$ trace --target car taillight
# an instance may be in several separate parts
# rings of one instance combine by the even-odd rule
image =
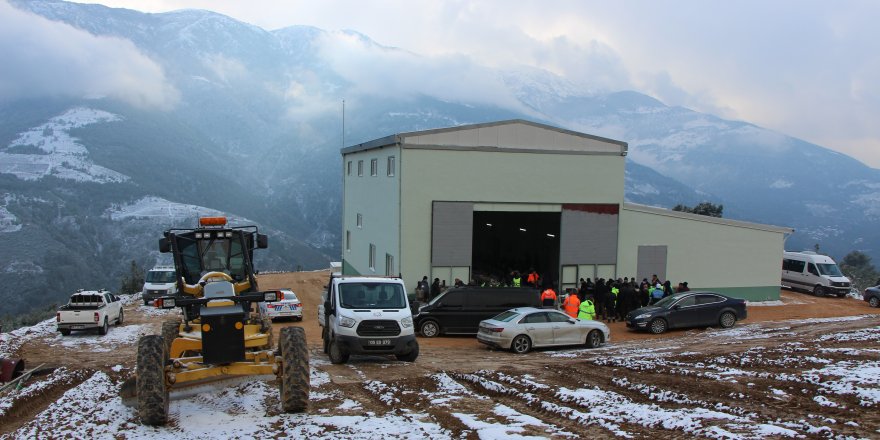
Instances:
[[[61,321],[60,316],[60,312],[57,312],[56,315],[56,322],[60,322]]]
[[[278,296],[277,300],[280,301],[284,299],[284,295],[282,291],[278,291]]]
[[[490,332],[498,333],[503,332],[504,329],[503,328],[493,327],[486,327],[485,329]]]
[[[95,312],[94,315],[94,322],[97,323],[99,322],[99,316],[100,316],[98,312]]]

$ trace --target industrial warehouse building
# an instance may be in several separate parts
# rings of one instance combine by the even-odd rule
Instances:
[[[708,289],[754,301],[778,299],[784,241],[792,229],[683,213],[624,202],[626,143],[522,120],[513,120],[392,135],[343,149],[343,274],[380,275],[401,275],[411,289],[422,276],[444,280],[450,286],[456,278],[466,281],[482,275],[503,275],[514,269],[523,272],[534,268],[561,288],[575,287],[579,278],[649,278],[655,274],[674,283],[687,280],[692,289]]]

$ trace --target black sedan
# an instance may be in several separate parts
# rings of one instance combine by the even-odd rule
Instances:
[[[863,299],[868,302],[871,307],[880,307],[880,285],[874,287],[870,287],[865,290],[863,294]]]
[[[626,327],[637,329],[645,329],[656,334],[662,333],[671,328],[719,326],[723,328],[728,328],[733,326],[737,320],[745,319],[747,315],[745,300],[732,298],[714,292],[702,291],[690,291],[672,295],[662,299],[653,305],[637,309],[629,313],[626,317]]]

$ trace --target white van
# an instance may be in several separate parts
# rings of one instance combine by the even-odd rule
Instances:
[[[172,266],[156,266],[146,273],[144,285],[142,289],[142,298],[145,305],[158,298],[177,294],[177,285],[175,268]]]
[[[808,251],[800,252],[793,252],[785,251],[782,266],[782,285],[795,289],[808,291],[817,296],[824,296],[830,294],[845,297],[851,289],[851,281],[843,275],[834,260],[827,256]]]
[[[332,363],[339,364],[347,362],[351,354],[394,354],[399,361],[414,362],[419,355],[419,346],[415,335],[412,316],[403,280],[395,277],[332,276],[326,293],[327,298],[324,304],[324,330],[322,334],[325,349]]]

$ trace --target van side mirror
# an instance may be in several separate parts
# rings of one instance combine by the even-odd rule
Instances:
[[[257,237],[257,248],[261,249],[265,249],[268,248],[268,236],[265,234],[259,234],[258,232]]]
[[[167,253],[171,251],[170,241],[166,238],[161,238],[159,241],[159,249],[160,253]]]
[[[325,315],[328,315],[332,313],[332,305],[330,300],[328,300],[324,302],[324,311]]]

